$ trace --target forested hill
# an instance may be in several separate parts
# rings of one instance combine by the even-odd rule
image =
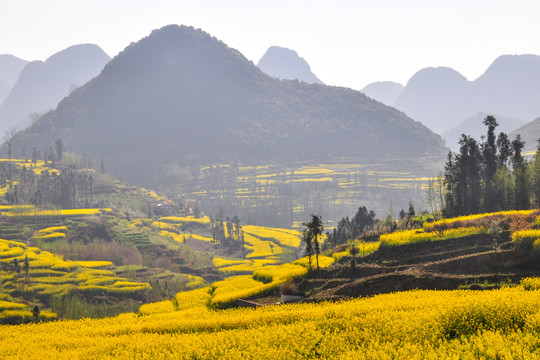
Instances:
[[[19,133],[11,140],[13,154],[30,153],[35,146],[38,150],[48,149],[59,137],[69,151],[82,153],[97,160],[103,155],[109,170],[136,184],[150,184],[171,164],[195,166],[212,162],[256,162],[308,160],[325,160],[338,156],[355,156],[370,160],[391,157],[436,155],[446,152],[441,138],[401,112],[370,99],[360,92],[342,88],[275,79],[265,74],[240,53],[202,31],[190,27],[171,25],[154,31],[147,37],[129,46],[105,66],[101,74],[63,100],[55,110],[44,115],[29,128]],[[7,154],[7,144],[0,151]]]

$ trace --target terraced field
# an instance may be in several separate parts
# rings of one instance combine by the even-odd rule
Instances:
[[[293,227],[299,229],[301,223],[312,213],[322,214],[328,228],[335,225],[334,221],[354,213],[360,204],[372,209],[381,217],[388,213],[391,202],[397,214],[400,208],[407,208],[409,200],[413,199],[417,208],[427,208],[423,201],[425,188],[430,178],[437,177],[442,165],[441,159],[424,159],[405,163],[389,161],[385,163],[375,164],[364,164],[358,159],[333,159],[332,163],[307,165],[285,166],[272,165],[260,166],[242,166],[218,165],[201,168],[196,181],[187,181],[181,184],[181,189],[190,197],[198,200],[204,210],[209,213],[216,212],[221,205],[228,213],[237,214],[247,222],[285,228]]]

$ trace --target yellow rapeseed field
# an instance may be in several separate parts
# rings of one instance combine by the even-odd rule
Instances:
[[[291,359],[321,358],[334,359],[540,359],[540,292],[517,287],[486,291],[414,291],[382,295],[349,301],[273,306],[251,309],[209,310],[202,306],[190,307],[184,310],[139,316],[135,314],[125,314],[112,318],[54,322],[0,327],[0,347],[3,358],[10,359]]]

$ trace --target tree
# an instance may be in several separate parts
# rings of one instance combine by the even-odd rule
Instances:
[[[105,157],[101,156],[100,168],[100,172],[101,174],[105,174],[106,172],[106,167],[105,163],[104,158]]]
[[[350,263],[353,276],[354,276],[355,272],[356,260],[356,256],[358,255],[359,251],[358,247],[353,244],[349,248],[349,254],[351,255],[351,259]]]
[[[5,130],[4,136],[4,140],[6,140],[10,141],[15,135],[18,131],[18,129],[12,126],[6,132]]]
[[[302,223],[306,228],[303,232],[306,244],[306,253],[308,250],[308,243],[311,248],[311,254],[315,253],[316,258],[317,270],[319,270],[319,264],[320,244],[319,240],[322,235],[324,230],[324,226],[322,222],[322,217],[317,214],[311,214],[311,221],[307,223]],[[311,255],[308,253],[309,258],[310,268],[311,270]]]
[[[56,150],[57,159],[60,160],[62,159],[65,148],[61,139],[58,138],[55,142],[55,146]]]
[[[312,268],[313,244],[311,236],[311,235],[306,227],[302,233],[302,237],[301,241],[305,243],[305,253],[308,257],[309,267],[310,272]]]
[[[408,209],[407,216],[409,220],[413,218],[415,215],[415,211],[414,206],[412,200],[410,200]]]
[[[499,155],[498,156],[498,164],[499,168],[507,165],[507,163],[510,158],[513,154],[511,144],[509,140],[507,135],[503,132],[501,132],[498,137],[496,143]]]
[[[537,146],[534,160],[531,166],[532,179],[531,184],[531,195],[533,195],[534,205],[536,207],[540,207],[540,138],[537,141]]]
[[[24,264],[23,268],[25,272],[25,278],[26,286],[28,286],[29,280],[29,271],[30,267],[29,262],[28,255],[26,255],[24,260]]]
[[[486,143],[482,144],[482,156],[484,165],[483,169],[484,201],[484,211],[493,212],[496,208],[496,197],[494,192],[493,179],[497,169],[496,141],[495,128],[499,125],[494,116],[488,115],[482,123],[488,127]]]
[[[36,321],[39,319],[40,312],[40,308],[36,305],[37,306],[34,306],[32,310],[32,314]]]
[[[14,269],[17,274],[17,277],[21,272],[21,268],[19,262],[17,258],[14,258],[13,263]]]
[[[522,151],[524,147],[524,143],[521,139],[520,135],[516,135],[518,136],[512,142],[513,153],[512,162],[514,175],[515,187],[515,209],[524,209],[528,208],[528,195],[526,179],[527,180],[526,168],[524,163],[524,159],[522,155]]]
[[[33,149],[31,157],[32,162],[34,165],[35,167],[37,164],[37,162],[39,154],[36,148],[34,146]]]

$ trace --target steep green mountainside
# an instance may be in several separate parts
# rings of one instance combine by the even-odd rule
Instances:
[[[242,162],[317,160],[340,156],[355,156],[370,160],[390,157],[431,155],[445,152],[441,138],[419,123],[414,121],[401,112],[370,99],[360,92],[343,88],[278,80],[266,75],[240,53],[202,31],[188,27],[171,25],[152,32],[149,36],[130,46],[108,63],[100,75],[59,103],[56,110],[47,114],[12,139],[14,154],[34,148],[46,149],[59,137],[68,149],[98,159],[103,155],[111,171],[136,184],[152,184],[161,179],[165,170],[172,165],[184,166],[219,162],[223,163]],[[8,151],[5,144],[1,150]]]

